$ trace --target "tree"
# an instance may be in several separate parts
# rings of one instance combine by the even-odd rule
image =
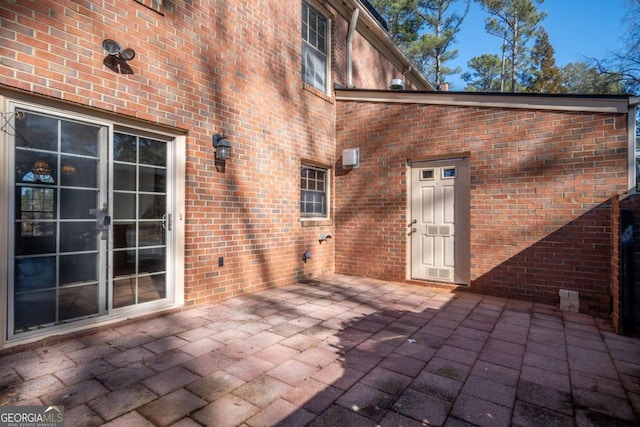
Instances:
[[[372,0],[372,5],[387,19],[390,37],[397,43],[436,87],[441,84],[446,76],[460,72],[460,70],[447,67],[446,63],[457,57],[458,51],[452,48],[457,33],[469,9],[471,0]],[[459,2],[465,5],[463,11],[459,12],[456,7]]]
[[[470,60],[467,65],[471,71],[463,73],[461,77],[467,84],[464,90],[469,91],[496,92],[500,91],[501,58],[494,54],[483,54]]]
[[[597,67],[593,66],[586,62],[580,62],[576,63],[569,63],[560,69],[562,76],[563,84],[568,92],[574,94],[595,94],[599,95],[608,94],[624,94],[626,90],[621,77],[613,73],[601,73]]]
[[[640,0],[626,0],[625,30],[624,44],[624,48],[618,52],[612,53],[611,58],[603,61],[596,59],[591,59],[600,73],[606,74],[613,78],[618,79],[619,82],[624,85],[627,93],[638,93],[640,90]]]
[[[371,2],[375,8],[385,19],[387,23],[389,35],[396,45],[406,52],[411,45],[419,38],[418,31],[423,26],[422,18],[417,13],[419,0],[375,0]]]
[[[460,14],[452,10],[457,0],[422,0],[419,12],[424,22],[423,27],[426,31],[409,50],[409,54],[433,83],[437,89],[443,81],[445,76],[459,73],[461,69],[454,69],[444,66],[445,63],[454,59],[458,56],[458,50],[451,47],[470,6],[470,0],[466,0],[466,5],[464,12]]]
[[[545,0],[477,0],[481,7],[490,14],[485,26],[487,32],[502,39],[501,66],[501,92],[506,90],[508,79],[510,92],[518,91],[517,81],[519,76],[527,67],[526,63],[527,43],[534,34],[539,24],[544,18],[545,14],[538,11],[534,3],[540,4]]]
[[[565,93],[567,90],[562,81],[562,74],[560,70],[556,65],[554,55],[555,51],[549,41],[548,34],[542,26],[538,32],[534,46],[531,52],[531,60],[532,66],[529,74],[527,77],[527,85],[526,89],[531,92],[540,93]]]

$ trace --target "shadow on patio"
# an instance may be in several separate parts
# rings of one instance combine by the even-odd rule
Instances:
[[[66,425],[112,425],[311,426],[512,425],[636,425],[640,402],[640,340],[615,335],[602,320],[574,313],[564,313],[551,306],[462,292],[450,293],[424,287],[342,276],[329,276],[324,279],[239,297],[216,305],[194,309],[61,342],[55,345],[0,358],[0,399],[9,404],[64,404]]]

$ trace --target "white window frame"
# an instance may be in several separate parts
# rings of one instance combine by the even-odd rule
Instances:
[[[300,216],[302,221],[309,220],[324,220],[329,218],[330,212],[330,169],[325,167],[309,164],[302,164],[300,168]],[[304,170],[312,170],[324,173],[324,191],[310,190],[307,188],[302,188],[306,178],[302,176]],[[303,209],[303,204],[308,201],[303,200],[305,196],[305,192],[309,193],[324,194],[324,200],[323,213],[307,212]]]
[[[330,55],[331,49],[331,27],[332,23],[329,17],[329,13],[316,3],[308,0],[303,0],[301,8],[301,74],[303,82],[320,91],[325,94],[329,94],[331,75],[330,71],[331,67]],[[318,39],[314,40],[310,40],[310,30],[318,32],[317,24],[314,29],[310,27],[312,23],[305,23],[305,17],[308,22],[311,11],[320,19],[324,20],[325,25],[324,32],[324,45],[320,46]],[[324,72],[324,78],[322,82],[317,81],[316,77],[321,71]],[[310,70],[310,65],[315,65],[312,70]],[[313,75],[309,72],[313,71]]]

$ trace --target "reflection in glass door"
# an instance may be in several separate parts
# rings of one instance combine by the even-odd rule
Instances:
[[[109,124],[86,122],[15,107],[13,124],[13,204],[11,211],[9,286],[9,338],[37,333],[43,329],[98,316],[108,316],[115,310],[167,299],[167,233],[171,228],[171,215],[167,208],[170,201],[167,182],[169,166],[169,142],[130,134],[115,132]]]
[[[104,271],[105,235],[97,230],[96,211],[106,203],[106,168],[101,160],[107,148],[107,127],[56,118],[18,109],[15,112],[15,130],[13,234],[13,289],[10,293],[10,328],[10,332],[16,334],[105,312]]]

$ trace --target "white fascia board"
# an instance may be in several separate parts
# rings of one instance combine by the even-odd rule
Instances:
[[[610,97],[604,96],[600,97],[588,96],[583,97],[566,95],[541,96],[506,94],[481,94],[469,92],[434,92],[351,90],[335,89],[335,99],[339,101],[348,101],[421,104],[504,108],[517,109],[612,113],[628,113],[631,98],[626,96]]]

